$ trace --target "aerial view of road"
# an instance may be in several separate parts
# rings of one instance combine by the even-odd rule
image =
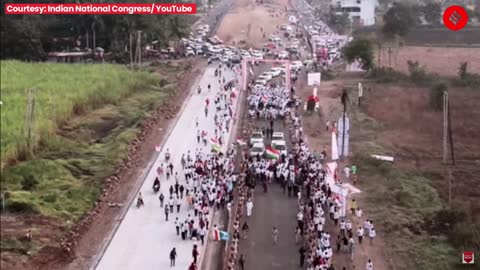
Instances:
[[[480,164],[478,136],[480,129],[480,0],[340,0],[245,0],[153,1],[142,3],[109,0],[96,3],[61,1],[46,4],[9,1],[2,3],[0,65],[0,204],[0,268],[12,270],[146,270],[171,269],[194,270],[357,270],[456,270],[475,269],[480,251],[480,191],[477,187]]]

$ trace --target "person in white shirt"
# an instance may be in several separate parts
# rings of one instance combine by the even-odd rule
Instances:
[[[374,268],[373,269],[373,264],[371,260],[372,259],[369,259],[366,264],[366,270],[373,270]]]
[[[373,244],[373,240],[376,236],[376,232],[374,228],[373,227],[370,229],[369,236],[370,240],[370,244]]]
[[[345,235],[346,224],[344,220],[343,219],[340,223],[340,235],[343,235],[341,236]]]
[[[300,210],[297,215],[298,226],[302,231],[303,233],[303,214]]]
[[[358,207],[355,211],[355,215],[360,218],[362,217],[363,211],[359,208]]]
[[[347,220],[346,225],[346,229],[348,233],[352,233],[352,224],[350,220]]]
[[[346,179],[349,179],[350,171],[351,170],[347,165],[344,169],[344,171]]]
[[[362,227],[360,226],[357,230],[357,235],[359,243],[360,244],[362,244],[363,237],[364,235],[364,231]]]
[[[246,204],[247,212],[247,217],[251,216],[252,215],[253,203],[251,199],[250,198]]]

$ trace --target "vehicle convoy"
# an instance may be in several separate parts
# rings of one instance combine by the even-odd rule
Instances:
[[[249,144],[252,146],[256,143],[262,143],[262,145],[264,141],[264,137],[261,131],[256,131],[254,132],[253,132],[250,138]]]
[[[251,148],[249,153],[250,157],[263,156],[265,152],[265,146],[263,142],[260,142],[253,144],[252,148]]]

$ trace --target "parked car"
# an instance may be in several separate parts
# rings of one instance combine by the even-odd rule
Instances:
[[[281,69],[280,67],[273,67],[270,71],[271,74],[275,77],[279,76],[280,75],[282,70]]]
[[[255,82],[255,84],[266,85],[268,81],[264,79],[257,79]]]
[[[265,146],[263,142],[259,143],[257,143],[253,144],[252,148],[250,150],[250,157],[256,157],[258,154],[261,158],[264,155],[265,151]]]
[[[189,47],[187,47],[185,53],[185,57],[195,56],[195,53],[193,49]]]
[[[281,51],[278,56],[279,59],[288,59],[289,55],[290,54],[286,51]]]
[[[262,143],[263,145],[264,139],[263,135],[261,131],[256,131],[254,132],[253,132],[250,138],[250,142],[249,140],[250,145],[254,145],[256,143]]]
[[[300,71],[303,66],[302,62],[300,61],[293,61],[291,64],[291,69],[295,71]]]
[[[271,73],[266,72],[262,74],[257,78],[262,79],[263,79],[267,81],[270,81],[272,78],[273,77]]]

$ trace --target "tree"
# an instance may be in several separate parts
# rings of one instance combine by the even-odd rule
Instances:
[[[369,70],[374,67],[374,55],[372,42],[368,39],[364,38],[358,38],[347,44],[342,50],[345,57],[348,62],[351,63],[355,61],[359,61],[362,69]]]
[[[391,38],[398,36],[404,37],[415,24],[417,19],[413,10],[411,7],[405,4],[396,2],[387,12],[384,16],[385,23],[382,30],[386,37]]]
[[[160,16],[142,15],[120,15],[116,16],[104,15],[51,15],[47,16],[17,15],[5,15],[4,5],[1,5],[1,46],[0,55],[2,59],[11,58],[37,61],[46,59],[46,52],[50,51],[67,50],[77,46],[76,41],[81,41],[80,49],[84,49],[88,43],[90,48],[101,47],[118,55],[122,55],[129,44],[130,34],[140,30],[145,34],[147,43],[155,39],[165,44],[171,39],[183,37],[188,34],[187,27],[187,22],[182,15],[164,15]],[[100,2],[105,3],[126,2],[126,0],[60,0],[56,3],[69,3]],[[174,2],[174,0],[153,0],[153,2]],[[52,1],[46,0],[37,0],[36,3],[46,3]],[[4,0],[4,2],[11,3],[16,2],[15,0]],[[151,2],[151,0],[139,0],[136,2]]]
[[[422,8],[422,13],[425,19],[428,23],[433,24],[435,25],[440,23],[441,13],[442,15],[441,9],[441,5],[439,2],[435,2],[431,1],[432,2],[427,2]]]
[[[351,23],[348,13],[343,13],[339,15],[338,15],[332,11],[331,11],[328,18],[327,24],[331,27],[336,31],[340,33],[344,33]]]

